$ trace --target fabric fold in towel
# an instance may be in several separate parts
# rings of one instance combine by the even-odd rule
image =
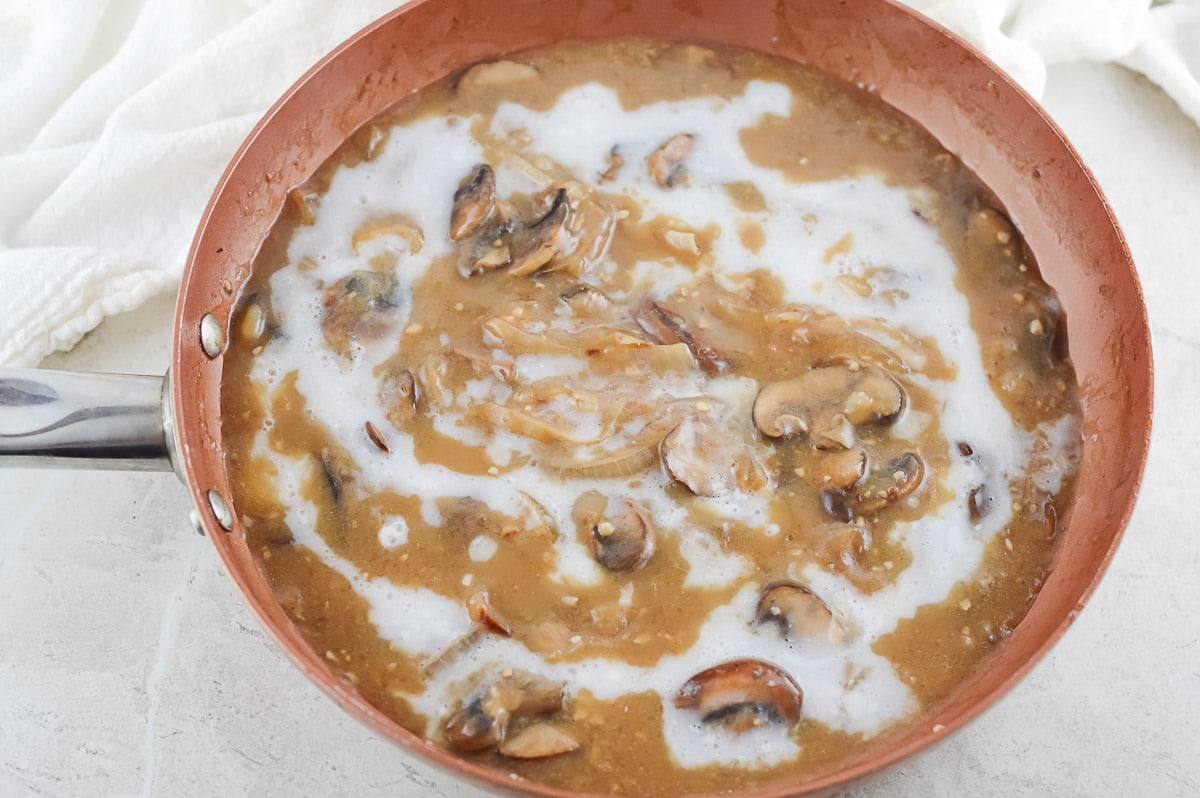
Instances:
[[[68,349],[106,316],[132,309],[156,293],[176,287],[199,217],[224,167],[257,119],[303,72],[352,33],[397,6],[396,0],[193,0],[48,0],[0,5],[0,107],[14,109],[0,131],[0,299],[0,365],[34,365],[51,351]],[[1200,0],[1151,4],[1149,0],[909,0],[910,4],[971,41],[1038,97],[1044,87],[1047,65],[1080,59],[1117,62],[1140,71],[1163,88],[1200,123]]]
[[[49,0],[0,6],[0,107],[17,109],[0,128],[0,284],[0,365],[35,365],[49,352],[68,349],[106,316],[133,309],[153,295],[177,286],[189,246],[210,193],[242,140],[273,101],[321,57],[360,28],[396,7],[396,0],[352,0],[335,4],[313,0],[194,0]]]
[[[1076,61],[1115,62],[1144,74],[1173,98],[1187,115],[1200,125],[1200,0],[1171,0],[1152,4],[1151,0],[903,0],[910,5],[975,45],[1019,82],[1034,97],[1040,99],[1044,91],[1048,66]]]

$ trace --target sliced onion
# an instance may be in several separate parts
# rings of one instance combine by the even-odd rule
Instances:
[[[681,342],[668,345],[657,345],[639,351],[638,356],[655,374],[660,375],[670,371],[689,371],[696,368],[696,363],[693,355],[687,344]]]
[[[356,255],[363,245],[377,238],[388,236],[398,237],[406,241],[412,254],[417,254],[422,250],[424,241],[423,233],[420,227],[409,217],[403,214],[393,214],[369,220],[353,233],[351,245],[353,251]]]
[[[548,444],[564,443],[578,445],[595,444],[607,439],[614,433],[622,408],[620,405],[607,412],[599,434],[582,436],[568,428],[558,426],[521,411],[494,403],[487,403],[477,406],[482,414],[493,426],[505,429],[518,435]]]
[[[546,471],[564,476],[596,478],[626,477],[642,472],[656,464],[659,457],[659,448],[663,439],[694,406],[694,400],[680,400],[667,405],[653,421],[637,434],[629,444],[616,451],[595,449],[593,456],[566,455],[560,450],[537,455],[537,461]]]
[[[579,357],[594,352],[608,353],[614,350],[631,349],[648,349],[654,347],[655,343],[627,330],[608,327],[593,327],[574,332],[550,330],[534,334],[503,317],[494,317],[484,322],[483,327],[501,346],[515,354],[561,354]]]
[[[657,459],[658,442],[631,450],[624,450],[605,458],[577,462],[544,458],[539,458],[539,463],[547,472],[563,476],[593,478],[614,478],[631,476],[644,471],[653,466]]]

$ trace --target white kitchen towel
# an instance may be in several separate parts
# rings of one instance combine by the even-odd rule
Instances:
[[[137,307],[150,296],[176,285],[201,212],[224,167],[257,119],[303,72],[350,34],[398,5],[398,0],[183,0],[0,0],[0,143],[0,364],[33,365],[51,351],[69,348],[105,316]]]
[[[1099,62],[1113,61],[1140,72],[1161,87],[1195,121],[1200,125],[1200,0],[1027,0],[904,0],[908,4],[972,42],[1027,89],[1036,98],[1043,96],[1048,66],[1080,60]]]
[[[52,351],[68,348],[105,316],[134,308],[157,292],[175,288],[200,214],[223,168],[258,117],[308,67],[354,31],[399,4],[398,0],[0,0],[0,170],[0,364],[32,365]],[[1200,121],[1200,0],[1150,4],[1150,0],[908,0],[911,4],[970,39],[1038,96],[1042,92],[1047,65],[1075,59],[1119,60],[1163,86],[1191,116]]]

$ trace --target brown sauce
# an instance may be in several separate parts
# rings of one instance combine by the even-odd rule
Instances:
[[[1053,564],[1056,522],[1069,510],[1074,479],[1068,462],[1053,493],[1032,468],[1001,485],[960,491],[946,475],[980,457],[979,442],[948,436],[941,426],[939,389],[961,375],[938,341],[871,318],[849,318],[788,299],[789,285],[767,268],[716,280],[718,246],[724,236],[756,254],[767,251],[771,203],[753,180],[730,180],[720,187],[739,217],[726,224],[691,225],[675,215],[655,214],[620,186],[621,175],[643,170],[656,180],[654,159],[612,152],[605,170],[580,175],[548,156],[528,154],[533,134],[498,135],[492,126],[502,102],[547,112],[570,90],[593,82],[613,90],[626,111],[698,97],[737,98],[753,80],[784,84],[793,93],[789,113],[766,114],[738,134],[747,159],[797,185],[867,176],[920,195],[910,212],[932,227],[957,268],[954,287],[965,297],[988,385],[1017,428],[1048,446],[1037,430],[1079,413],[1061,309],[1019,236],[987,189],[923,130],[868,94],[789,63],[746,52],[638,41],[564,45],[519,55],[507,68],[451,76],[360,131],[306,186],[298,188],[256,261],[236,314],[222,398],[235,504],[250,546],[284,610],[308,640],[370,702],[414,732],[520,778],[598,793],[666,795],[725,791],[823,771],[939,705],[1018,625]],[[869,733],[840,730],[804,712],[789,724],[787,706],[737,705],[706,717],[724,735],[764,727],[795,742],[799,756],[759,767],[681,764],[663,733],[669,699],[650,689],[602,699],[585,684],[531,711],[497,690],[524,675],[492,664],[452,685],[458,702],[432,717],[413,703],[480,640],[511,639],[550,665],[608,659],[643,669],[693,650],[710,616],[747,586],[803,585],[812,568],[842,579],[865,598],[886,594],[915,563],[903,531],[948,508],[983,524],[1009,504],[1012,518],[987,543],[975,571],[869,644],[910,690],[915,709]],[[390,349],[374,368],[375,392],[345,401],[378,402],[387,415],[339,433],[313,410],[294,370],[265,383],[255,365],[292,334],[299,310],[277,306],[271,278],[285,269],[312,274],[328,267],[316,261],[290,264],[288,245],[321,218],[321,203],[340,170],[374,161],[398,128],[449,116],[465,118],[485,164],[523,168],[543,190],[495,192],[485,216],[414,279],[405,274],[407,260],[449,238],[397,210],[345,232],[353,251],[384,235],[401,243],[316,289],[324,351],[351,363],[360,341]],[[433,660],[407,654],[382,634],[370,600],[296,537],[275,457],[303,464],[297,499],[315,508],[310,531],[366,578],[428,590],[467,609],[476,625]],[[534,496],[510,512],[469,496],[442,496],[432,517],[417,490],[372,488],[362,446],[396,458],[407,439],[417,463],[477,479],[502,479],[536,466],[564,485],[623,478],[629,492],[588,498],[586,490],[567,507],[545,508]],[[901,303],[909,298],[886,262],[829,280],[834,295]],[[691,580],[695,557],[680,529],[695,530],[719,556],[747,564],[749,572],[729,581]],[[579,359],[587,377],[523,379],[521,357]],[[566,218],[545,261],[518,275],[543,222],[553,223],[558,200]],[[598,580],[563,580],[565,538],[598,560]],[[855,634],[854,623],[827,606],[814,631],[823,647]],[[479,700],[502,733],[463,735],[455,722]],[[640,262],[664,263],[680,282],[647,300]],[[770,531],[700,498],[732,494],[740,508],[761,501]],[[664,190],[692,181],[687,154],[661,165]],[[817,254],[829,270],[859,245],[850,231]],[[678,386],[685,380],[702,391],[665,402],[645,386]],[[672,523],[642,498],[651,487],[681,511]],[[380,534],[392,518],[404,518],[405,543],[385,546]],[[705,390],[721,378],[755,386],[749,397]],[[778,615],[747,619],[755,634],[777,635]],[[769,388],[783,396],[780,412],[768,413]],[[897,417],[927,419],[899,435]],[[473,547],[481,536],[494,543],[484,559]]]

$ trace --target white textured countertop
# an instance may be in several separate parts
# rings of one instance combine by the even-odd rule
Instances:
[[[483,795],[383,742],[345,715],[284,659],[240,600],[208,543],[190,530],[187,494],[173,475],[9,470],[0,473],[0,761],[0,796],[348,795],[477,797]],[[1079,65],[1052,69],[1045,104],[1094,171],[1125,230],[1145,287],[1156,345],[1157,413],[1150,459],[1138,507],[1110,571],[1074,627],[1028,678],[983,717],[936,749],[903,764],[869,786],[850,789],[847,796],[1200,796],[1200,530],[1195,519],[1200,425],[1194,423],[1200,379],[1200,131],[1152,85],[1116,67]],[[173,297],[162,297],[136,312],[108,320],[72,352],[43,364],[55,368],[160,373],[168,363]]]

